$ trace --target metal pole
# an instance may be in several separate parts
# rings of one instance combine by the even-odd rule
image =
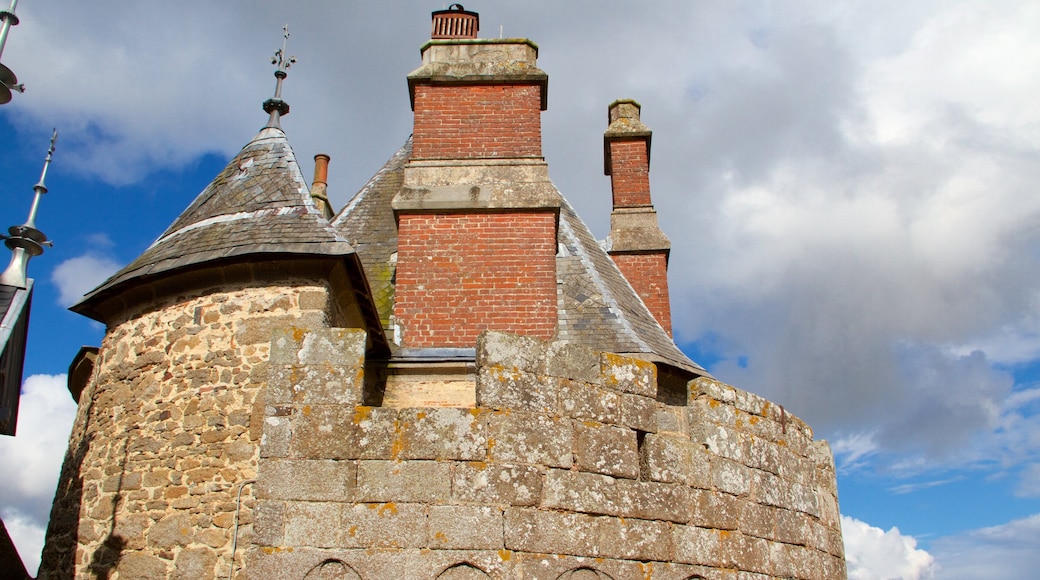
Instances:
[[[15,11],[17,3],[17,0],[12,0],[10,7],[7,11],[0,11],[0,20],[2,20],[2,26],[0,26],[0,56],[2,56],[3,50],[7,37],[10,26],[18,23],[17,15],[15,17]]]

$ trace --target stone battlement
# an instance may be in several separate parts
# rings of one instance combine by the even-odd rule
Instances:
[[[476,408],[388,408],[363,405],[365,332],[351,330],[279,331],[273,342],[258,474],[253,539],[244,571],[254,578],[315,578],[335,572],[342,578],[751,578],[762,577],[833,578],[845,575],[832,457],[826,443],[813,441],[811,430],[802,422],[764,399],[703,377],[690,383],[686,407],[658,402],[656,367],[648,362],[583,348],[499,333],[482,333],[477,345]]]

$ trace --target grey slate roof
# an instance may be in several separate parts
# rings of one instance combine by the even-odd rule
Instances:
[[[653,316],[565,198],[560,211],[559,241],[563,249],[557,257],[557,275],[560,288],[556,340],[584,345],[597,350],[637,356],[699,374],[706,374],[702,368],[683,354]],[[397,249],[397,229],[391,202],[403,181],[403,169],[412,154],[410,138],[333,220],[333,226],[354,245],[364,267],[383,324],[386,328],[393,308],[395,258]]]
[[[89,310],[91,302],[133,281],[222,259],[259,254],[300,254],[322,256],[342,256],[354,253],[350,244],[335,231],[314,204],[294,154],[283,131],[277,128],[264,128],[240,152],[158,239],[140,256],[82,299],[71,309],[85,313]]]

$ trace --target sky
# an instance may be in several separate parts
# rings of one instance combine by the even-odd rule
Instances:
[[[654,131],[650,173],[653,200],[672,246],[669,272],[676,343],[719,379],[777,402],[809,423],[834,450],[850,579],[1026,577],[1040,565],[1040,216],[1040,3],[1024,1],[939,0],[847,2],[540,0],[508,1],[469,0],[464,6],[481,14],[481,37],[525,37],[540,45],[539,67],[549,74],[548,110],[542,114],[544,151],[553,181],[601,239],[609,231],[610,187],[601,162],[608,103],[630,97],[642,103],[642,121]],[[412,130],[405,75],[420,65],[419,48],[429,36],[430,11],[445,7],[442,2],[204,1],[22,0],[1,59],[28,88],[0,109],[0,227],[24,222],[54,126],[59,138],[37,224],[56,244],[28,265],[36,281],[17,438],[0,438],[0,513],[31,568],[35,566],[74,407],[65,387],[67,367],[81,345],[99,345],[103,327],[66,310],[68,304],[145,250],[268,119],[259,104],[274,93],[270,56],[281,44],[281,27],[289,24],[288,53],[297,56],[282,93],[293,109],[281,122],[307,176],[315,153],[330,154],[329,192],[337,209],[396,151]]]

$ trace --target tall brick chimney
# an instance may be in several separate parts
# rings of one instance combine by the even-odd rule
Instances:
[[[641,106],[631,98],[614,101],[609,107],[609,125],[604,135],[604,156],[605,174],[611,176],[613,208],[608,253],[664,329],[671,335],[672,331],[667,273],[670,243],[658,225],[656,212],[652,206],[649,182],[649,167],[651,132],[640,120]]]
[[[430,39],[422,48],[422,66],[407,76],[414,117],[412,157],[405,167],[403,186],[392,202],[399,228],[394,318],[397,343],[406,348],[472,348],[481,330],[496,330],[550,339],[558,321],[555,264],[557,227],[561,198],[549,179],[541,148],[540,112],[546,108],[547,75],[536,67],[537,46],[526,39],[480,39],[464,37],[463,32],[475,29],[476,24],[454,36]],[[434,31],[442,30],[435,21],[446,15],[434,12]],[[449,11],[475,15],[454,4]]]

